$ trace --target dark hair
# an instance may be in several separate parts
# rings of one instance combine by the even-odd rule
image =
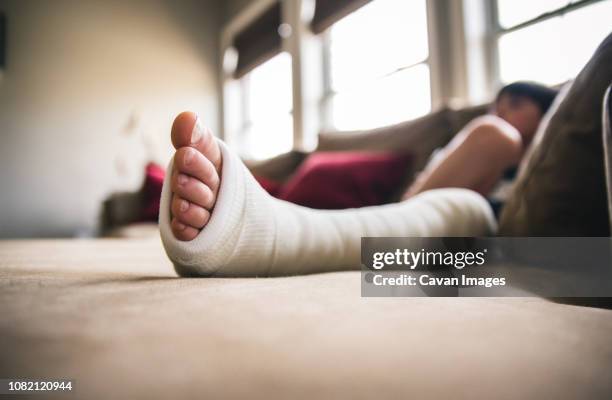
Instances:
[[[536,103],[544,114],[550,107],[555,98],[558,93],[558,91],[543,85],[531,82],[526,82],[518,81],[505,86],[497,93],[496,102],[504,95],[509,95],[515,97],[524,97],[529,99]]]

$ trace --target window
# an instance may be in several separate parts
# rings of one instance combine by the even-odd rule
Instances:
[[[232,81],[226,88],[226,128],[231,132],[232,140],[242,156],[252,159],[265,159],[282,153],[291,150],[293,144],[292,91],[291,66],[291,58],[288,53],[283,52],[256,67],[240,79]]]
[[[326,93],[324,101],[330,117],[328,122],[334,129],[345,130],[366,129],[396,123],[426,114],[431,110],[431,95],[428,59],[427,17],[425,0],[400,1],[394,0],[375,0],[330,26],[325,34],[327,39],[328,75]]]
[[[518,80],[532,80],[551,85],[561,83],[576,76],[611,28],[612,0],[486,0],[487,7],[474,7],[473,14],[452,2],[430,2],[426,0],[317,0],[310,27],[299,26],[305,7],[292,7],[293,2],[258,0],[258,2],[275,4],[260,15],[249,15],[224,29],[222,49],[236,49],[238,62],[224,62],[223,136],[244,158],[263,159],[291,150],[295,146],[306,150],[319,128],[349,131],[375,128],[416,118],[432,111],[432,81],[436,89],[434,100],[444,102],[450,99],[473,101],[477,91],[483,92],[482,99],[499,81],[506,83]],[[281,23],[293,24],[297,34],[284,39],[279,36],[278,28]],[[302,83],[292,88],[293,70]],[[292,67],[291,53],[302,65]],[[429,33],[441,43],[429,43]],[[472,32],[465,32],[479,23],[483,25]],[[430,57],[430,46],[438,53]],[[436,22],[428,28],[428,19]],[[471,16],[473,24],[465,25]]]
[[[584,0],[580,1],[560,0],[497,0],[499,36],[498,45],[500,79],[504,83],[520,80],[532,80],[547,84],[558,84],[576,76],[600,43],[611,32],[612,0]]]

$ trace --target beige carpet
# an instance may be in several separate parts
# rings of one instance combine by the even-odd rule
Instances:
[[[612,398],[612,310],[562,305],[539,299],[413,298],[361,299],[358,272],[320,274],[300,277],[256,279],[177,279],[157,240],[108,239],[87,241],[0,241],[0,378],[50,377],[75,379],[75,392],[62,398],[110,399],[221,398],[301,398],[366,399],[370,398],[539,399]]]

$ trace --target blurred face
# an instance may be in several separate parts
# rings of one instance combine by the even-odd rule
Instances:
[[[525,144],[529,144],[536,131],[542,117],[542,113],[538,105],[532,100],[526,97],[507,94],[503,94],[496,103],[495,108],[495,114],[506,121],[517,129],[523,138]]]

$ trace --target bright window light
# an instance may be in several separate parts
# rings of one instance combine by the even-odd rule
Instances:
[[[292,90],[291,67],[291,58],[288,53],[283,52],[255,68],[241,79],[242,95],[244,102],[244,116],[246,120],[243,126],[240,147],[244,156],[255,159],[265,159],[291,150],[293,143]]]
[[[335,128],[341,130],[365,129],[391,124],[423,115],[431,110],[429,70],[426,63],[428,56],[428,46],[426,4],[424,0],[399,1],[395,0],[375,0],[334,24],[329,31],[330,76],[331,84],[330,100],[332,123]]]
[[[505,28],[508,28],[532,19],[537,17],[543,14],[563,7],[569,4],[571,0],[498,0],[497,6],[498,10],[498,17],[500,25]]]
[[[431,107],[429,76],[429,68],[424,63],[388,76],[371,84],[363,86],[354,90],[349,90],[339,93],[333,97],[334,122],[337,129],[344,130],[367,129],[386,125],[415,118],[423,115],[430,111]]]
[[[550,20],[501,36],[499,43],[500,69],[500,77],[503,82],[507,83],[519,80],[531,80],[546,84],[553,84],[562,82],[568,78],[563,53],[563,47],[559,35],[562,23],[561,18],[554,18]]]
[[[502,35],[499,41],[499,55],[500,77],[503,83],[507,83],[519,80],[531,80],[551,85],[561,83],[575,77],[592,55],[598,45],[609,34],[612,27],[609,20],[612,13],[612,0],[607,0],[586,6],[561,16],[545,20],[530,26]],[[540,3],[531,1],[526,9]],[[509,3],[516,4],[520,2],[514,1]]]
[[[577,10],[569,14],[564,17],[564,30],[563,32],[567,50],[566,59],[569,77],[574,77],[578,73],[593,54],[598,46],[608,34],[612,33],[612,0],[608,0]]]

